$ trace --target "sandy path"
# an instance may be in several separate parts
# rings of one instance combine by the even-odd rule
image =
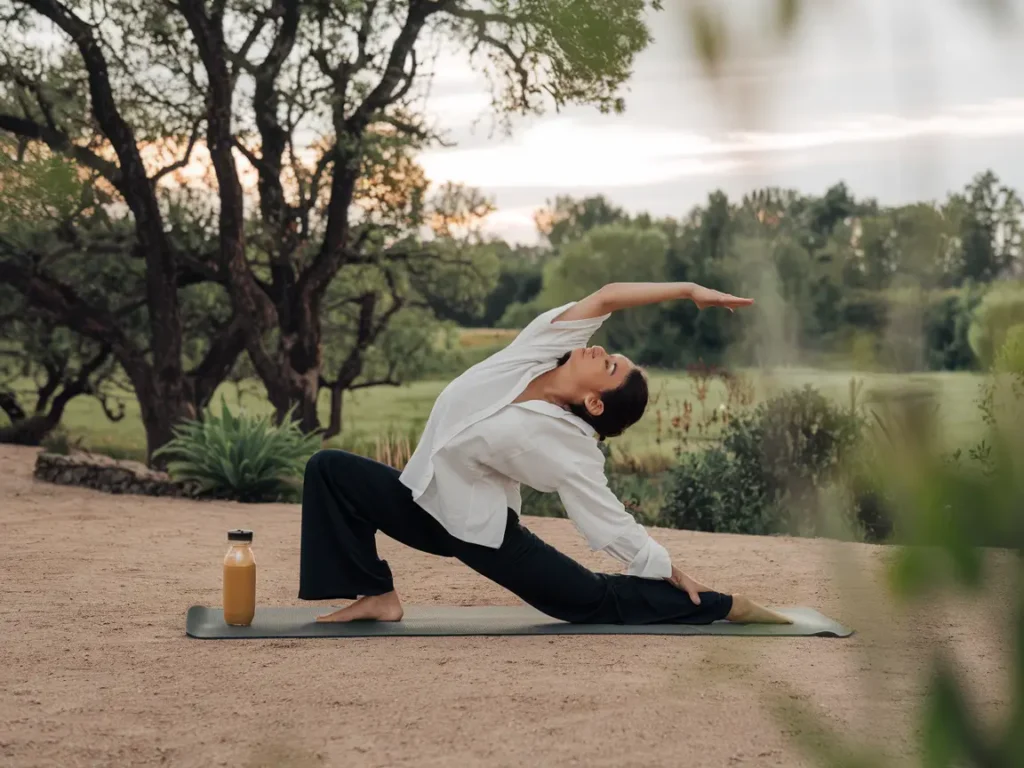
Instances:
[[[880,743],[899,759],[911,756],[921,695],[918,673],[926,661],[928,636],[954,641],[979,703],[993,716],[1007,707],[1007,638],[982,616],[1009,599],[1006,579],[989,606],[958,607],[914,621],[895,610],[882,590],[884,548],[819,541],[658,531],[656,536],[700,578],[723,591],[744,591],[778,605],[811,605],[860,630],[851,640],[692,637],[416,638],[227,642],[191,640],[184,635],[184,614],[191,603],[219,605],[220,567],[228,528],[254,528],[261,604],[296,604],[300,509],[123,497],[36,483],[31,476],[34,450],[0,446],[0,763],[6,766],[150,765],[313,766],[678,766],[811,765],[792,741],[804,728],[778,720],[767,705],[774,700],[807,702],[819,707],[826,723],[862,743]],[[380,545],[407,603],[515,604],[517,599],[457,563],[415,553],[385,538]],[[528,524],[536,533],[595,568],[614,567],[613,560],[589,553],[569,522],[532,518]],[[834,562],[851,563],[857,582],[848,589]]]

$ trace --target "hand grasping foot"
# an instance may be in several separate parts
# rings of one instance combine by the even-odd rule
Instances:
[[[725,618],[732,623],[757,624],[793,624],[792,620],[776,612],[758,605],[745,596],[739,595],[733,595],[733,607]]]
[[[396,622],[401,620],[403,616],[403,609],[396,591],[392,591],[381,595],[364,596],[353,603],[335,612],[317,617],[316,621],[321,623],[359,621],[383,621]]]

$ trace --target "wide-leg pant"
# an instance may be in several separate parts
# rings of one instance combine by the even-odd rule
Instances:
[[[450,534],[412,499],[412,492],[399,481],[399,471],[369,459],[337,450],[320,450],[307,464],[303,489],[299,599],[307,600],[347,599],[385,593],[394,589],[391,569],[377,554],[375,535],[378,530],[411,548],[445,557],[455,557],[479,573],[502,586],[545,614],[567,622],[625,624],[678,623],[705,624],[725,618],[731,609],[732,597],[718,592],[701,592],[701,605],[695,605],[685,593],[664,580],[592,572],[523,528],[516,514],[509,509],[503,544],[496,549],[461,541]]]

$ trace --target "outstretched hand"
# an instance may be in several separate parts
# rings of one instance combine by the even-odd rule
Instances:
[[[708,587],[693,579],[673,565],[671,578],[665,579],[678,589],[687,593],[690,598],[695,605],[701,605],[699,592],[706,592],[711,591]]]
[[[732,312],[737,308],[753,305],[754,300],[749,298],[742,298],[701,286],[695,286],[690,297],[700,310],[710,307],[723,307]]]

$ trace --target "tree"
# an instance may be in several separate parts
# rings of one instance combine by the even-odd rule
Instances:
[[[1012,274],[1020,274],[1024,264],[1024,205],[1015,191],[1001,184],[992,171],[977,175],[965,189],[963,195],[951,196],[950,205],[958,215],[960,245],[959,274],[960,281],[988,282]]]
[[[320,384],[331,392],[330,419],[323,437],[328,438],[341,433],[344,395],[348,391],[377,386],[397,386],[420,373],[436,352],[437,339],[444,326],[433,307],[444,306],[454,315],[478,311],[488,293],[494,288],[497,271],[497,261],[492,251],[475,249],[458,240],[443,226],[445,236],[416,251],[416,255],[400,262],[388,261],[363,266],[358,273],[348,269],[344,279],[336,278],[328,291],[322,312],[325,348]]]
[[[33,417],[19,421],[9,440],[36,442],[55,426],[70,398],[86,393],[100,397],[109,415],[120,412],[110,409],[102,384],[123,370],[138,393],[147,434],[161,427],[161,409],[177,407],[192,415],[205,405],[243,348],[240,334],[217,334],[224,324],[226,297],[216,284],[202,284],[194,273],[179,273],[179,318],[189,342],[181,347],[182,401],[166,404],[145,399],[159,391],[154,372],[144,254],[131,221],[112,204],[112,198],[94,174],[83,171],[72,162],[41,147],[4,141],[0,147],[0,273],[8,290],[5,302],[17,308],[15,317],[3,327],[8,362],[17,361],[21,378],[36,379],[39,388]],[[169,224],[168,239],[178,247],[201,247],[205,237],[191,226],[195,217],[181,214],[187,199],[163,196]]]
[[[93,396],[98,400],[108,418],[116,422],[124,417],[124,407],[113,386],[117,369],[109,349],[60,327],[54,327],[49,318],[23,306],[23,302],[6,292],[8,301],[0,300],[0,305],[12,311],[0,313],[0,408],[11,422],[8,426],[0,427],[0,442],[36,446],[58,426],[69,402],[80,395]]]
[[[667,226],[671,233],[666,263],[666,274],[669,281],[694,282],[728,292],[735,288],[733,242],[737,226],[733,210],[726,195],[720,191],[712,192],[705,207],[697,207],[677,226]],[[709,363],[718,362],[736,336],[739,326],[727,319],[724,312],[709,311],[699,312],[691,302],[670,302],[660,307],[661,332],[657,344],[648,351],[648,363],[663,365],[681,365],[693,363],[702,358]]]
[[[579,239],[562,244],[559,254],[545,266],[543,286],[538,303],[546,309],[574,301],[606,284],[619,281],[656,282],[665,280],[667,237],[657,229],[649,228],[643,229],[629,224],[608,224],[591,229]],[[600,339],[613,350],[644,359],[645,351],[657,335],[658,307],[650,306],[615,315],[603,325]]]
[[[555,255],[550,249],[536,246],[512,245],[500,239],[495,239],[465,247],[465,257],[471,260],[482,259],[495,260],[499,268],[494,287],[477,306],[459,306],[426,297],[433,311],[439,318],[452,321],[464,327],[495,327],[511,305],[531,303],[539,294],[542,286],[544,265]]]
[[[280,415],[293,406],[304,430],[315,429],[323,355],[321,309],[332,282],[347,268],[410,257],[409,220],[398,231],[372,207],[360,209],[360,197],[374,198],[378,190],[365,182],[387,166],[389,153],[408,153],[439,140],[418,107],[429,81],[430,37],[460,43],[491,79],[497,114],[541,112],[547,105],[591,104],[606,112],[624,109],[617,91],[629,74],[633,58],[650,41],[644,11],[660,7],[660,0],[497,0],[474,4],[453,0],[375,0],[304,3],[292,0],[263,3],[191,0],[68,6],[57,0],[0,0],[0,32],[5,40],[0,67],[0,130],[24,142],[44,145],[98,177],[130,212],[144,276],[149,333],[145,348],[127,339],[115,317],[91,304],[52,273],[15,260],[0,261],[0,276],[52,317],[109,346],[133,384],[142,409],[150,452],[169,438],[173,424],[196,413],[183,354],[181,289],[195,280],[216,283],[229,295],[232,310],[198,369],[220,369],[242,345]],[[216,242],[212,253],[181,249],[173,241],[159,182],[188,166],[193,158],[207,158],[215,181]],[[151,160],[173,145],[182,150],[164,166]],[[253,177],[256,216],[247,216],[247,182]],[[35,33],[50,24],[59,38]]]
[[[558,248],[565,243],[580,239],[587,232],[599,226],[617,223],[629,223],[630,217],[624,210],[614,205],[603,196],[599,195],[577,200],[569,196],[557,196],[553,202],[549,201],[548,206],[537,211],[534,218],[538,230],[554,248]]]

